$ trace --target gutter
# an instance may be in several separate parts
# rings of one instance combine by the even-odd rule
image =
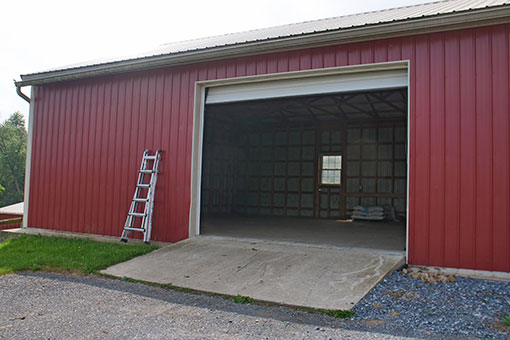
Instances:
[[[22,98],[30,104],[31,103],[31,99],[21,91],[21,87],[23,86],[27,86],[28,85],[18,84],[15,80],[14,83],[16,87],[16,93]]]
[[[132,59],[41,73],[21,75],[22,80],[15,82],[17,88],[22,86],[43,84],[144,70],[181,65],[260,54],[272,53],[276,52],[335,45],[357,42],[455,30],[510,23],[510,6],[501,6],[469,11],[455,12],[449,14],[377,24],[318,32],[298,34],[293,36],[269,39],[201,49]]]

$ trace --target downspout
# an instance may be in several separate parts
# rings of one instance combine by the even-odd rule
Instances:
[[[16,81],[14,79],[14,82],[16,89],[17,94],[26,101],[30,104],[31,103],[31,99],[22,92],[21,89],[22,85],[18,85]]]
[[[16,88],[16,93],[27,102],[29,103],[28,130],[25,170],[24,200],[23,213],[22,228],[28,228],[28,209],[30,189],[30,180],[31,158],[32,151],[33,129],[33,112],[34,108],[31,102],[31,98],[24,94],[21,90],[21,87],[24,85],[18,84],[14,79],[14,84]],[[32,85],[31,95],[33,98],[34,89]]]

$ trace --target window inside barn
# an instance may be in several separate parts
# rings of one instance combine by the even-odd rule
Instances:
[[[326,185],[341,185],[342,158],[342,155],[338,154],[330,154],[328,155],[322,155],[321,164],[321,184]]]

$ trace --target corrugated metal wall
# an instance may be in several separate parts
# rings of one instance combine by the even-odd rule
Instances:
[[[7,220],[18,218],[22,217],[23,216],[12,214],[6,214],[0,213],[0,230],[4,230],[8,229],[19,228],[22,226],[22,222],[15,222],[6,224],[2,224],[1,222]]]
[[[156,198],[153,235],[155,240],[176,241],[188,237],[193,98],[194,81],[200,80],[399,60],[410,60],[410,174],[409,263],[414,264],[503,271],[510,271],[510,234],[509,47],[509,25],[491,27],[265,55],[127,75],[41,86],[35,89],[34,131],[28,226],[119,236],[134,188],[139,159],[144,148],[164,149]]]

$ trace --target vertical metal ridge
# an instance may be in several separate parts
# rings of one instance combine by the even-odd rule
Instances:
[[[510,185],[508,173],[508,154],[510,146],[508,141],[509,107],[507,95],[509,88],[508,74],[510,70],[509,64],[507,28],[503,27],[491,29],[491,56],[492,70],[498,70],[498,72],[491,72],[491,79],[492,123],[491,127],[492,131],[492,181],[491,185],[492,191],[491,217],[493,221],[492,226],[491,244],[492,270],[497,271],[508,271],[510,255],[510,244],[508,237],[510,230],[510,222],[508,216],[508,207],[510,203],[508,192]]]
[[[393,48],[391,58],[397,57],[403,60],[408,60],[408,100],[408,120],[407,124],[408,134],[407,132],[408,140],[407,150],[408,159],[406,172],[408,176],[407,185],[414,187],[414,184],[416,175],[414,171],[415,167],[415,128],[416,96],[416,44],[413,38],[404,39],[395,47],[396,44],[394,40],[391,44]],[[415,208],[414,204],[415,200],[415,190],[410,191],[408,186],[406,189],[407,196],[406,206],[407,210],[406,219],[407,226],[406,227],[406,261],[411,264],[415,260],[415,231],[414,226]]]
[[[54,137],[57,145],[55,153],[55,157],[56,159],[54,163],[55,167],[54,177],[56,182],[54,186],[54,197],[53,216],[54,222],[59,228],[63,228],[61,215],[59,207],[64,205],[62,198],[62,193],[63,187],[61,179],[64,175],[62,170],[64,157],[63,152],[64,145],[63,141],[65,122],[66,117],[65,112],[65,107],[67,91],[59,91],[59,98],[57,114],[58,120],[57,130]]]
[[[446,74],[445,75],[444,44],[445,37],[442,33],[430,41],[430,47],[431,55],[430,59],[431,79],[431,111],[430,136],[431,150],[435,150],[430,155],[431,200],[430,207],[432,212],[430,220],[430,226],[431,234],[436,234],[437,240],[430,245],[431,262],[438,266],[444,266],[444,243],[445,227],[444,223],[445,211],[444,191],[445,185],[445,164],[444,160],[445,148],[445,128],[444,124],[445,120],[445,89],[444,85]]]
[[[44,177],[43,185],[44,201],[50,204],[54,204],[54,202],[51,202],[51,195],[53,189],[51,185],[52,172],[51,166],[53,161],[52,142],[55,137],[52,132],[55,119],[55,102],[56,92],[52,88],[48,94],[48,104],[47,115],[45,118],[45,135],[50,137],[48,138],[44,138],[43,154],[44,152],[47,156],[48,160],[43,163],[43,179]],[[50,209],[43,209],[43,222],[45,225],[49,225],[49,221],[51,220]]]
[[[180,107],[179,111],[181,116],[180,133],[182,136],[179,140],[180,144],[179,148],[182,152],[181,161],[183,165],[181,168],[182,173],[180,177],[182,180],[180,181],[181,191],[186,199],[181,200],[182,208],[182,213],[179,223],[185,225],[189,220],[189,195],[191,166],[190,155],[191,157],[191,148],[187,146],[190,144],[192,132],[192,121],[193,113],[189,106],[189,101],[193,96],[194,92],[190,90],[189,81],[190,83],[190,73],[189,69],[184,69],[182,72],[180,86],[183,91],[180,97]],[[187,237],[188,232],[188,228],[179,231],[179,237]]]
[[[97,170],[95,166],[97,158],[101,155],[96,153],[97,131],[100,127],[98,118],[100,111],[100,96],[101,98],[100,89],[104,83],[100,82],[91,84],[91,94],[88,105],[90,110],[89,113],[88,133],[86,135],[88,147],[88,154],[86,166],[86,174],[85,189],[83,193],[85,202],[83,206],[84,223],[85,227],[89,229],[91,233],[96,233],[95,226],[93,220],[97,212],[92,209],[95,199],[96,194],[101,191],[96,184]]]
[[[489,92],[490,108],[491,112],[490,117],[490,124],[489,128],[490,132],[489,141],[489,159],[490,157],[489,166],[490,167],[489,174],[489,220],[490,218],[489,227],[490,231],[489,240],[489,261],[491,270],[494,270],[493,244],[494,228],[494,215],[493,211],[494,203],[494,190],[493,186],[494,170],[494,146],[493,142],[494,136],[494,101],[493,92],[494,94],[493,79],[494,75],[493,70],[493,64],[492,41],[493,33],[492,29],[489,29],[488,36],[488,41],[489,49],[488,47],[489,71]]]
[[[460,223],[460,192],[461,188],[460,179],[460,41],[458,32],[451,32],[446,35],[445,52],[445,130],[445,183],[444,198],[445,202],[444,237],[445,259],[444,266],[449,267],[459,267],[459,253],[460,235],[459,231]]]
[[[185,219],[184,218],[185,211],[187,210],[187,204],[183,200],[179,198],[186,189],[183,179],[184,179],[185,164],[183,161],[185,149],[183,151],[182,142],[188,137],[182,134],[183,126],[186,121],[185,117],[186,113],[182,111],[181,104],[184,90],[182,86],[183,70],[181,69],[176,72],[176,85],[174,88],[174,113],[177,117],[177,124],[175,132],[176,142],[176,152],[175,156],[176,160],[176,165],[174,171],[175,185],[173,191],[174,197],[174,202],[176,202],[177,212],[175,218],[175,225],[181,225]],[[181,234],[183,230],[175,230],[175,234]],[[214,66],[210,69],[214,70]]]
[[[162,159],[160,166],[160,174],[159,178],[161,182],[158,183],[158,190],[156,194],[161,203],[159,206],[163,207],[159,219],[164,227],[164,230],[161,231],[161,239],[164,240],[172,239],[172,227],[169,222],[169,212],[170,208],[168,193],[170,189],[170,163],[169,159],[170,153],[170,145],[168,145],[169,135],[170,116],[169,111],[170,105],[171,81],[169,72],[163,72],[161,107],[162,112],[161,123],[161,138],[163,150]],[[156,219],[155,227],[158,223]]]
[[[116,127],[114,131],[115,136],[114,153],[114,163],[112,168],[115,175],[112,182],[113,187],[112,192],[117,194],[113,195],[114,199],[112,206],[112,226],[118,229],[120,235],[123,223],[122,216],[126,216],[128,211],[128,207],[122,207],[120,203],[122,199],[123,188],[124,188],[122,180],[127,171],[123,169],[123,165],[125,154],[123,151],[126,115],[125,107],[126,105],[126,94],[127,82],[125,78],[122,78],[117,81],[118,86],[117,103],[115,117]]]
[[[99,166],[101,170],[98,176],[98,186],[100,189],[97,194],[96,205],[95,210],[98,212],[95,220],[95,224],[98,232],[101,232],[101,226],[103,226],[105,235],[113,235],[112,230],[112,225],[106,221],[105,216],[108,210],[107,208],[108,202],[102,193],[106,192],[108,184],[114,176],[109,171],[111,158],[109,156],[114,155],[110,151],[111,144],[107,142],[109,129],[109,120],[111,115],[112,97],[112,80],[107,80],[104,85],[103,102],[103,107],[101,121],[100,138],[98,142],[99,156],[100,161]]]
[[[507,203],[510,204],[510,133],[507,133],[506,137],[507,143],[507,184]],[[507,252],[507,256],[506,271],[510,271],[510,209],[506,209],[507,223],[506,227],[507,239],[507,246],[506,248]],[[510,73],[510,25],[507,25],[505,28],[507,47],[507,54],[506,52],[507,60],[507,69]],[[507,99],[507,126],[506,131],[510,131],[510,118],[508,117],[510,114],[510,80],[507,76],[507,86],[508,90]]]
[[[106,146],[103,141],[103,131],[105,131],[104,123],[109,114],[109,112],[105,109],[107,97],[107,87],[110,82],[106,81],[99,84],[98,91],[98,97],[96,121],[96,129],[94,141],[94,152],[95,156],[93,165],[94,171],[93,177],[94,191],[92,195],[91,210],[95,212],[91,217],[90,223],[95,233],[103,232],[108,234],[110,226],[100,222],[104,209],[105,204],[100,205],[102,199],[105,186],[102,182],[102,178],[106,177],[107,161],[104,157],[106,153],[103,146]]]

